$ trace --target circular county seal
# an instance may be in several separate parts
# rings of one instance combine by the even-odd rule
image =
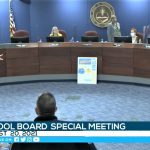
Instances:
[[[93,24],[99,27],[107,27],[108,25],[111,21],[111,16],[114,15],[115,15],[115,13],[114,9],[109,3],[105,2],[99,2],[95,4],[94,4],[91,9],[90,12],[90,18]]]

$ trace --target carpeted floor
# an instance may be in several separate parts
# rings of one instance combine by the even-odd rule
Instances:
[[[0,107],[1,121],[32,121],[36,116],[34,110],[36,101],[39,94],[46,91],[53,93],[56,97],[58,110],[57,113],[58,118],[62,120],[73,121],[150,121],[150,87],[136,86],[132,85],[120,84],[104,83],[100,83],[96,85],[78,85],[74,82],[42,82],[40,83],[20,84],[14,85],[10,85],[0,86],[0,103],[1,103]],[[96,146],[101,150],[126,150],[124,149],[133,150],[150,150],[150,144],[119,144],[97,143]]]

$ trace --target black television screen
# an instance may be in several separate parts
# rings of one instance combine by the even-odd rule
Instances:
[[[147,41],[149,45],[150,43],[150,38],[147,38]]]
[[[119,43],[132,43],[132,37],[130,36],[120,36],[118,37],[114,37],[114,42]]]
[[[81,36],[81,41],[84,42],[99,42],[99,37],[97,36]]]
[[[48,36],[47,38],[46,36],[46,41],[49,42],[64,42],[64,37],[62,36],[56,36],[58,37],[54,36]]]
[[[11,43],[29,43],[29,37],[12,37],[11,39]]]

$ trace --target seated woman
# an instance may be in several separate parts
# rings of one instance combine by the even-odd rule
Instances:
[[[50,36],[57,36],[55,37],[59,36],[61,36],[63,35],[59,33],[58,27],[54,26],[52,29]]]
[[[138,31],[134,28],[132,28],[131,31],[131,36],[134,41],[131,42],[134,43],[143,43],[143,35],[141,33],[137,32]]]

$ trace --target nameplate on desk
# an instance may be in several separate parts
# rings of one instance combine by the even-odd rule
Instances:
[[[122,44],[114,43],[114,45],[112,46],[116,47],[120,47],[121,45]]]
[[[17,44],[16,47],[26,47],[26,45],[24,44]]]
[[[92,46],[92,43],[83,43],[85,44],[81,44],[84,46]]]
[[[52,43],[51,42],[50,47],[55,47],[59,46],[59,43]]]

